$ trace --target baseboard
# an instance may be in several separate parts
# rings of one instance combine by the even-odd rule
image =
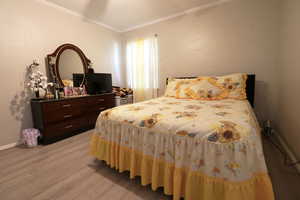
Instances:
[[[287,154],[291,160],[292,162],[296,162],[297,160],[296,156],[294,154],[290,149],[286,142],[284,140],[279,133],[276,132],[275,136],[276,138],[279,142]],[[300,163],[296,165],[295,166],[295,167],[300,174]]]
[[[7,145],[0,146],[0,152],[1,150],[5,150],[11,148],[12,148],[18,145],[17,141],[16,143],[7,144]]]

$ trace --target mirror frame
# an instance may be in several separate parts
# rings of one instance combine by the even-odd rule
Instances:
[[[74,50],[79,56],[81,60],[82,61],[84,74],[88,73],[88,69],[91,64],[91,61],[88,59],[80,48],[72,44],[67,43],[58,47],[52,54],[48,54],[47,57],[47,62],[49,71],[52,81],[53,81],[57,83],[62,87],[64,87],[59,71],[59,62],[61,54],[66,50]]]

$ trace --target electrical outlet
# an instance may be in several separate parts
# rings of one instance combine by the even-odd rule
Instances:
[[[273,129],[271,125],[271,121],[270,120],[266,120],[263,124],[263,135],[268,138],[273,136],[275,131]]]

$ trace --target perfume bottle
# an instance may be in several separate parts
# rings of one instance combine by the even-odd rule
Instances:
[[[59,99],[60,97],[60,91],[59,84],[55,84],[54,91],[54,97],[55,99]]]

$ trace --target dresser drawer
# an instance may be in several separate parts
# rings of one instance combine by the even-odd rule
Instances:
[[[44,124],[49,124],[74,118],[83,114],[87,104],[87,101],[85,101],[81,99],[69,99],[71,100],[66,100],[55,102],[48,103],[44,103],[42,107],[43,111],[43,118]]]
[[[81,125],[86,123],[83,121],[87,119],[81,118],[76,118],[78,119],[74,119],[68,120],[47,126],[47,127],[44,131],[43,136],[48,139],[51,138],[62,136],[63,134],[67,134],[79,129],[83,126]]]
[[[64,100],[62,101],[52,102],[44,103],[43,106],[43,112],[59,111],[66,110],[81,109],[84,104],[88,103],[87,100],[83,99],[72,99],[68,100]]]
[[[73,108],[75,109],[67,108],[69,109],[56,110],[44,113],[44,122],[45,124],[49,124],[61,121],[67,120],[80,116],[84,113],[82,109],[78,108]]]
[[[97,96],[89,98],[89,104],[90,106],[101,105],[108,105],[112,104],[113,100],[113,95],[100,95],[102,96]]]
[[[98,114],[102,111],[107,110],[105,109],[109,109],[113,107],[113,105],[92,105],[94,106],[90,106],[89,111],[91,113],[98,113]]]

